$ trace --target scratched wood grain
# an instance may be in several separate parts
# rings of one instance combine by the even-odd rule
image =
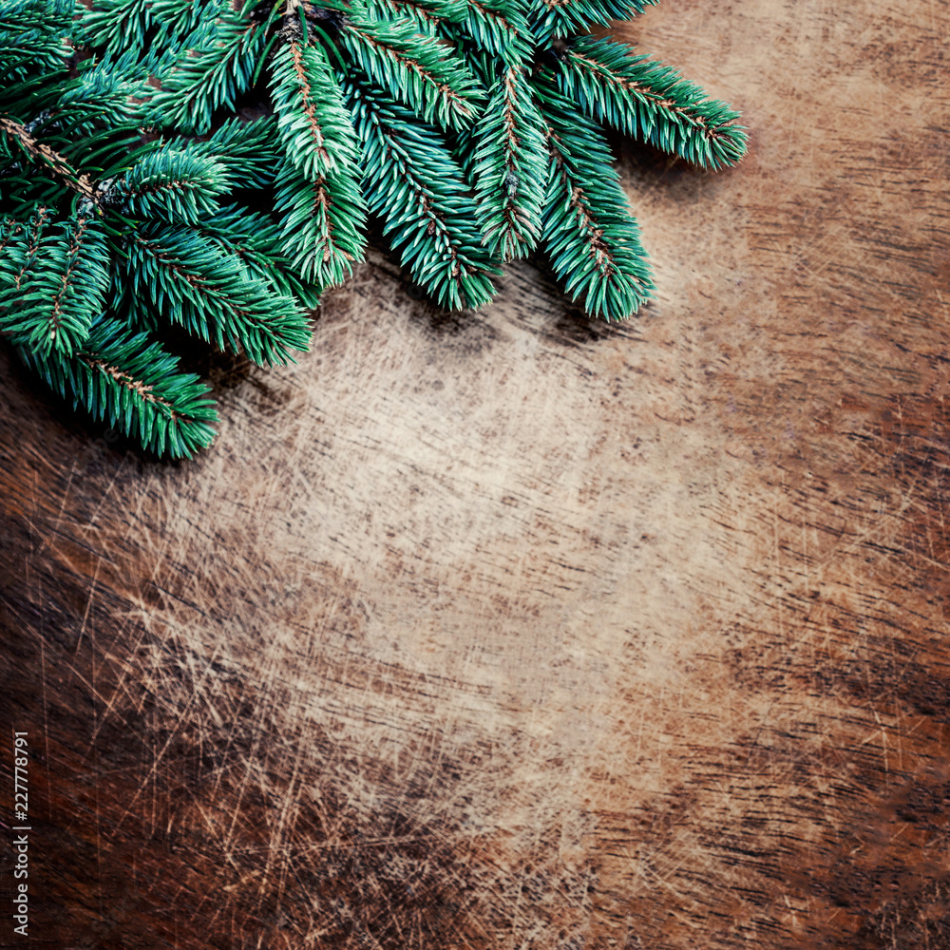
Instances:
[[[207,363],[224,405],[217,444],[191,465],[152,463],[92,424],[68,419],[3,350],[0,388],[2,685],[7,725],[31,734],[31,946],[63,948],[364,948],[535,950],[706,948],[950,948],[950,672],[947,639],[950,492],[948,146],[947,1],[671,0],[617,31],[741,108],[752,131],[750,156],[738,170],[711,176],[630,146],[622,153],[623,180],[655,260],[659,297],[637,321],[616,329],[589,325],[533,265],[510,268],[492,308],[449,317],[416,297],[381,253],[324,302],[311,353],[290,369],[262,372],[220,359]],[[9,794],[10,728],[1,735],[4,796]],[[14,939],[4,910],[2,945]]]

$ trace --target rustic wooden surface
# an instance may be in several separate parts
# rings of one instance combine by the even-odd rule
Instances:
[[[743,110],[752,132],[750,156],[737,171],[707,175],[631,147],[622,156],[623,177],[655,261],[660,296],[636,322],[614,330],[589,325],[532,265],[510,269],[495,307],[451,318],[413,297],[381,254],[325,302],[312,353],[291,369],[261,372],[214,366],[225,417],[215,447],[191,465],[149,463],[93,425],[67,420],[3,350],[0,413],[4,718],[32,742],[31,938],[15,944],[59,948],[363,948],[541,950],[701,948],[950,948],[950,669],[947,664],[950,254],[947,211],[950,5],[945,1],[670,0],[619,31]],[[1,749],[7,810],[10,731]],[[7,910],[0,943],[13,942]]]

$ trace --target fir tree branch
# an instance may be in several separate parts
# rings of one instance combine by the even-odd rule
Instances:
[[[3,281],[18,291],[24,276],[29,268],[34,262],[41,242],[43,231],[50,219],[50,209],[43,207],[39,207],[29,226],[29,235],[26,239],[26,247],[22,248],[23,241],[16,241],[24,232],[24,226],[12,218],[6,219],[0,227],[0,251],[6,252],[1,259],[5,268],[10,268]]]
[[[53,231],[43,234],[45,218],[36,219],[36,225],[27,242],[5,242],[0,259],[0,330],[19,345],[30,346],[42,357],[54,350],[68,356],[85,340],[93,320],[101,313],[109,280],[109,253],[104,236],[94,223],[83,217],[55,226]]]
[[[56,115],[62,119],[69,118],[70,130],[90,133],[96,120],[105,120],[114,125],[137,124],[141,119],[141,104],[152,92],[147,82],[147,76],[134,54],[126,53],[118,57],[106,57],[98,62],[88,60],[81,64],[79,75],[61,95],[57,104]]]
[[[381,20],[406,19],[411,20],[419,32],[433,34],[444,21],[456,22],[464,16],[461,0],[367,0],[365,15],[372,19]]]
[[[195,225],[203,217],[216,211],[218,206],[216,198],[230,190],[232,183],[224,167],[211,156],[166,145],[140,157],[127,174],[115,184],[115,193],[126,198],[126,212],[146,217],[157,216],[172,223],[180,221]]]
[[[519,5],[509,0],[460,0],[462,16],[452,22],[451,34],[461,33],[472,41],[480,48],[510,65],[528,62],[532,54],[532,47],[528,22]],[[442,35],[449,37],[449,30],[445,28]]]
[[[212,22],[223,13],[227,15],[230,0],[150,0],[149,11],[152,22],[159,28],[160,32],[152,41],[151,45],[169,46],[175,52],[179,53],[190,46],[192,33],[201,28],[202,23]],[[233,4],[230,12],[234,12]]]
[[[252,275],[268,282],[275,292],[297,298],[307,310],[315,310],[319,305],[319,287],[298,280],[290,259],[285,255],[282,245],[280,229],[266,216],[252,212],[238,205],[223,206],[219,211],[203,220],[199,226],[202,233],[217,244],[227,253],[236,254]]]
[[[265,31],[256,24],[247,22],[230,12],[207,25],[199,35],[192,34],[193,46],[184,51],[168,74],[162,77],[162,88],[152,99],[148,113],[150,120],[163,127],[175,126],[189,132],[203,134],[209,131],[213,112],[222,107],[234,110],[236,97],[249,87],[258,61],[266,43]]]
[[[307,279],[323,286],[342,282],[355,260],[362,259],[364,244],[359,232],[365,221],[365,203],[360,191],[359,146],[350,118],[343,105],[342,94],[322,49],[303,44],[292,19],[285,30],[287,41],[275,50],[271,81],[272,95],[277,115],[277,129],[287,158],[278,171],[276,208],[284,212],[285,248]]]
[[[221,347],[243,350],[254,362],[284,362],[309,345],[308,313],[323,286],[341,281],[363,255],[367,206],[381,217],[385,234],[412,277],[446,308],[475,307],[491,299],[495,259],[524,257],[540,242],[550,256],[557,276],[590,313],[612,321],[631,315],[652,287],[638,233],[597,121],[604,121],[698,163],[716,167],[736,161],[746,144],[737,114],[662,66],[608,40],[571,39],[590,25],[641,10],[653,0],[84,0],[0,0],[0,202],[8,221],[0,227],[0,330],[51,383],[100,418],[108,417],[155,451],[186,456],[212,438],[207,392],[150,338],[170,321]],[[251,89],[267,119],[245,122]],[[169,129],[165,139],[142,127]]]
[[[54,70],[62,66],[70,51],[65,40],[73,18],[73,0],[5,0],[0,11],[0,79],[6,83],[23,79],[29,69],[45,68]]]
[[[536,246],[540,230],[547,160],[543,119],[533,101],[531,90],[520,67],[509,66],[492,91],[485,112],[474,131],[472,144],[475,148],[473,167],[477,210],[484,240],[492,252],[507,261],[525,257]]]
[[[338,175],[353,179],[353,189],[358,188],[357,162],[359,147],[350,119],[343,105],[341,92],[324,53],[317,47],[304,45],[295,38],[274,50],[271,83],[272,98],[277,116],[277,127],[285,152],[303,176],[314,180]]]
[[[342,43],[354,62],[375,82],[387,90],[393,97],[416,111],[427,121],[436,122],[444,128],[460,130],[471,124],[476,117],[476,109],[484,94],[471,72],[460,63],[447,56],[445,48],[435,37],[413,32],[407,21],[376,22],[359,17],[349,19],[339,35]]]
[[[741,114],[724,103],[707,97],[703,90],[680,77],[675,70],[635,53],[632,48],[609,39],[582,37],[574,42],[563,55],[557,75],[558,87],[564,95],[578,102],[591,117],[611,125],[624,133],[643,140],[701,166],[716,168],[735,164],[745,154],[746,134],[744,129],[734,124]]]
[[[280,149],[276,134],[276,122],[273,116],[249,121],[233,118],[222,123],[207,140],[196,140],[192,138],[177,138],[170,144],[174,148],[189,151],[192,155],[207,156],[213,159],[226,169],[229,180],[243,187],[254,187],[261,188],[273,184],[280,155]]]
[[[8,0],[4,0],[0,9],[0,43],[4,43],[11,39],[15,41],[28,34],[41,33],[49,36],[58,37],[71,26],[74,13],[74,0]]]
[[[548,146],[551,158],[543,221],[546,250],[556,274],[574,300],[582,299],[586,311],[609,321],[625,319],[635,313],[649,296],[653,286],[638,230],[610,159],[609,149],[601,131],[590,121],[575,113],[569,102],[552,93],[545,95],[542,110],[548,126]]]
[[[293,362],[293,351],[308,349],[310,331],[305,316],[293,298],[276,294],[263,282],[251,276],[238,257],[225,253],[200,233],[184,227],[158,226],[132,235],[127,254],[127,280],[134,295],[148,294],[159,311],[191,332],[223,349],[227,346],[244,351],[252,362],[263,364]]]
[[[384,218],[384,232],[415,280],[447,308],[479,307],[495,295],[489,275],[498,272],[480,241],[480,234],[472,224],[476,214],[461,171],[435,130],[420,125],[411,112],[381,91],[352,80],[344,87],[363,145],[365,187],[370,210]]]
[[[81,4],[77,5],[77,12],[81,13],[77,29],[79,43],[89,47],[104,47],[110,53],[117,53],[130,44],[141,49],[152,26],[151,0],[100,0],[88,8]]]
[[[99,199],[96,187],[88,175],[77,172],[67,160],[49,146],[37,140],[22,123],[8,116],[0,116],[0,130],[13,138],[32,160],[41,162],[60,180],[68,187],[96,205]]]
[[[137,334],[104,317],[95,321],[81,349],[71,356],[53,352],[44,356],[29,348],[18,347],[20,357],[63,397],[72,398],[74,407],[82,405],[96,421],[106,420],[156,454],[190,458],[197,449],[209,445],[214,435],[212,424],[217,418],[209,388],[193,374],[179,372],[177,359],[143,333]]]
[[[574,34],[586,32],[592,26],[606,26],[613,20],[628,19],[642,12],[646,6],[655,4],[659,0],[530,0],[528,14],[531,31],[539,44],[549,44],[552,39],[568,37]]]
[[[341,283],[351,271],[353,263],[363,259],[365,240],[362,232],[366,221],[365,199],[349,178],[339,177],[332,179],[321,177],[314,181],[304,177],[290,161],[285,159],[279,167],[275,187],[275,209],[281,216],[283,250],[304,280],[315,284],[321,288]]]

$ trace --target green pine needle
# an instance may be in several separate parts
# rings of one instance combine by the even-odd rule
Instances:
[[[497,271],[481,242],[481,236],[474,224],[476,214],[462,172],[436,130],[420,125],[413,114],[380,91],[352,81],[345,89],[362,141],[366,192],[370,209],[384,219],[384,232],[415,280],[445,308],[478,307],[490,300],[494,292],[489,275]]]
[[[88,60],[80,65],[79,74],[74,84],[58,97],[58,118],[62,123],[62,113],[66,110],[70,115],[70,129],[75,133],[94,134],[97,120],[122,125],[138,121],[140,117],[139,103],[148,97],[147,73],[138,65],[136,56],[126,53],[116,58],[108,57],[98,61]]]
[[[442,21],[456,22],[463,17],[461,0],[368,0],[365,11],[368,18],[375,20],[390,20],[411,19],[417,31],[433,35]]]
[[[532,52],[532,44],[526,18],[519,6],[509,0],[461,0],[462,17],[443,27],[442,35],[450,40],[459,39],[488,53],[509,65],[523,64],[529,62]]]
[[[609,321],[625,319],[633,315],[650,295],[653,285],[636,224],[630,212],[604,136],[594,124],[575,113],[570,102],[551,95],[546,98],[543,112],[548,125],[548,147],[551,156],[544,213],[545,248],[556,275],[564,282],[566,291],[574,300],[581,300],[589,313]]]
[[[198,231],[183,227],[156,225],[133,235],[129,245],[126,264],[127,278],[133,293],[148,295],[156,308],[197,336],[224,349],[243,350],[250,360],[261,365],[293,362],[293,352],[308,349],[309,329],[305,315],[293,298],[276,294],[262,280],[252,277],[237,255],[228,254]]]
[[[326,54],[317,46],[307,46],[295,39],[278,47],[273,54],[271,86],[272,101],[277,115],[277,125],[283,150],[300,174],[309,180],[346,178],[351,180],[353,191],[358,190],[358,141],[349,115],[344,106],[339,85],[332,73]]]
[[[266,41],[264,31],[232,13],[207,23],[206,27],[192,36],[194,44],[162,79],[162,89],[151,100],[149,114],[151,121],[164,127],[174,127],[190,132],[201,134],[209,131],[214,111],[221,108],[234,110],[237,96],[248,89],[259,56],[262,52]]]
[[[101,0],[89,9],[78,3],[77,12],[81,14],[78,22],[77,41],[83,45],[93,48],[102,48],[106,53],[117,54],[131,45],[142,46],[153,25],[151,6],[151,0]]]
[[[484,240],[493,254],[506,261],[525,257],[536,246],[541,230],[541,213],[547,164],[543,119],[533,99],[532,92],[519,66],[509,66],[493,88],[484,114],[472,136],[474,151],[472,170],[476,184],[475,193],[478,217]]]
[[[593,26],[607,26],[611,21],[628,19],[642,12],[647,6],[655,4],[659,0],[529,0],[528,11],[531,32],[539,44],[546,45],[556,38],[565,38],[578,33],[583,33]]]
[[[249,121],[233,118],[222,123],[206,141],[198,141],[185,137],[177,138],[174,142],[174,147],[180,150],[187,149],[194,155],[204,155],[214,158],[226,171],[231,182],[242,187],[264,188],[274,182],[281,151],[276,132],[276,122],[272,116]]]
[[[221,207],[215,214],[204,218],[198,229],[227,253],[237,255],[251,275],[267,282],[274,292],[298,299],[305,310],[315,310],[319,305],[319,292],[316,286],[300,280],[291,262],[284,254],[279,227],[267,217],[235,204]]]
[[[145,217],[155,216],[169,222],[182,221],[195,225],[205,216],[217,211],[217,198],[230,190],[231,184],[225,167],[212,156],[170,146],[166,146],[144,155],[116,185],[117,192],[127,197],[125,208],[130,215]]]
[[[72,221],[51,223],[45,213],[41,213],[25,229],[11,220],[3,225],[3,252],[0,256],[0,329],[17,345],[30,347],[42,357],[54,352],[69,356],[85,340],[92,322],[101,310],[108,285],[109,256],[104,235],[94,222],[81,218]]]
[[[435,123],[446,129],[462,130],[475,121],[484,92],[466,65],[447,56],[445,48],[435,37],[414,32],[411,20],[383,22],[353,16],[341,33],[342,45],[354,62],[373,81],[387,90],[393,98],[417,110],[425,121]]]
[[[280,214],[283,248],[304,280],[322,287],[340,284],[351,272],[354,263],[363,259],[365,248],[364,230],[366,201],[354,179],[342,176],[312,180],[301,174],[292,161],[285,159],[279,167],[276,182],[274,208]]]
[[[20,40],[25,37],[36,35],[57,39],[71,27],[74,11],[74,0],[6,0],[3,6],[0,21],[0,43]]]
[[[610,125],[626,134],[643,140],[700,166],[718,168],[735,164],[744,156],[747,136],[744,129],[734,124],[741,114],[721,102],[709,99],[701,88],[683,79],[672,69],[635,53],[630,47],[612,40],[582,37],[569,46],[557,75],[558,86],[565,96],[578,102],[589,116]]]
[[[196,451],[209,445],[214,436],[212,425],[217,419],[209,387],[195,375],[179,372],[177,359],[143,333],[135,334],[103,316],[92,327],[81,349],[70,357],[56,352],[43,356],[27,346],[19,348],[20,357],[44,379],[49,386],[63,397],[72,399],[74,408],[81,406],[97,421],[105,421],[159,456],[190,458]]]

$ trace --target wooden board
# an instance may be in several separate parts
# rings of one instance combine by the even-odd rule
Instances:
[[[950,6],[944,1],[671,0],[616,30],[742,109],[752,132],[750,156],[737,171],[707,175],[628,146],[621,173],[655,261],[659,299],[621,329],[589,325],[533,265],[509,268],[497,304],[481,313],[449,317],[409,294],[390,259],[378,254],[324,304],[311,353],[294,368],[265,372],[215,364],[224,417],[214,448],[185,466],[149,463],[97,427],[66,419],[3,350],[0,405],[4,731],[0,740],[7,810],[12,728],[30,733],[30,938],[15,945],[103,948],[537,948],[950,948],[948,576],[948,139]],[[3,846],[5,901],[12,851]],[[14,940],[6,911],[2,944]]]

